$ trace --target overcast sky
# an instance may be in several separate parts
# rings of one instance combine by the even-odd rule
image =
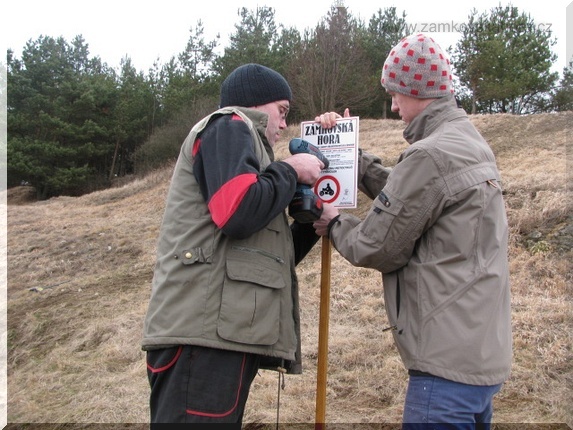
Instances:
[[[27,40],[35,40],[41,35],[55,37],[63,36],[70,43],[76,35],[82,35],[89,48],[91,56],[98,56],[110,66],[117,68],[122,58],[128,56],[137,70],[146,72],[158,58],[161,65],[184,50],[190,35],[189,31],[191,26],[195,27],[200,18],[203,22],[207,40],[211,40],[217,33],[221,34],[223,47],[239,22],[238,7],[244,7],[253,10],[258,6],[269,6],[275,8],[275,21],[288,27],[295,26],[301,31],[315,26],[327,13],[336,0],[287,0],[277,1],[253,0],[217,1],[163,0],[156,2],[143,1],[103,0],[92,2],[65,0],[40,1],[36,0],[23,1],[11,0],[3,9],[2,38],[7,48],[13,49],[18,58]],[[407,0],[395,3],[366,0],[343,0],[352,15],[367,21],[379,9],[396,5],[399,14],[405,10],[407,23],[433,36],[444,49],[455,44],[459,36],[455,28],[466,21],[474,6],[479,12],[489,11],[492,7],[509,5],[508,1],[484,0],[468,2],[459,0],[444,8],[442,2],[423,0]],[[559,57],[554,69],[560,72],[567,63],[567,51],[571,55],[573,41],[566,45],[566,9],[569,4],[570,27],[573,27],[573,2],[569,0],[513,0],[511,4],[530,14],[536,23],[545,29],[550,28],[558,43],[552,48]],[[429,31],[439,25],[452,28],[450,32],[433,33]]]

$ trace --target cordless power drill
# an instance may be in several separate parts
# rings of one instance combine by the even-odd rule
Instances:
[[[289,205],[289,215],[297,221],[301,223],[310,223],[320,218],[323,208],[322,201],[313,191],[311,186],[306,184],[297,183],[295,194]],[[315,156],[324,163],[324,169],[328,168],[329,164],[329,160],[325,157],[317,147],[306,141],[300,138],[293,138],[289,144],[289,150],[291,154],[307,153]]]

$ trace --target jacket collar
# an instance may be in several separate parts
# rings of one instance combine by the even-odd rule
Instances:
[[[412,144],[428,136],[435,131],[435,129],[445,122],[448,122],[454,119],[467,116],[464,110],[458,107],[453,95],[439,98],[430,104],[417,116],[407,126],[403,133],[404,138],[408,143]]]
[[[252,122],[260,137],[263,143],[265,149],[271,161],[274,161],[274,152],[270,145],[266,136],[266,130],[268,123],[268,116],[267,114],[256,109],[241,107],[237,107],[237,109],[244,113]]]

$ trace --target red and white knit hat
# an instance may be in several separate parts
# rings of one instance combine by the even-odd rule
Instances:
[[[391,51],[383,66],[381,84],[389,92],[395,92],[422,99],[429,98],[440,98],[452,94],[453,90],[450,62],[440,47],[433,39],[422,34],[417,34],[403,38]]]

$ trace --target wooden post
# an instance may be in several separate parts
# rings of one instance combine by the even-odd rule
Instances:
[[[317,373],[316,415],[315,424],[315,430],[323,430],[326,426],[325,416],[326,410],[326,387],[328,363],[328,345],[329,323],[330,297],[330,280],[331,258],[331,244],[328,236],[323,236],[322,240],[321,281],[320,299],[319,322],[318,354]]]

